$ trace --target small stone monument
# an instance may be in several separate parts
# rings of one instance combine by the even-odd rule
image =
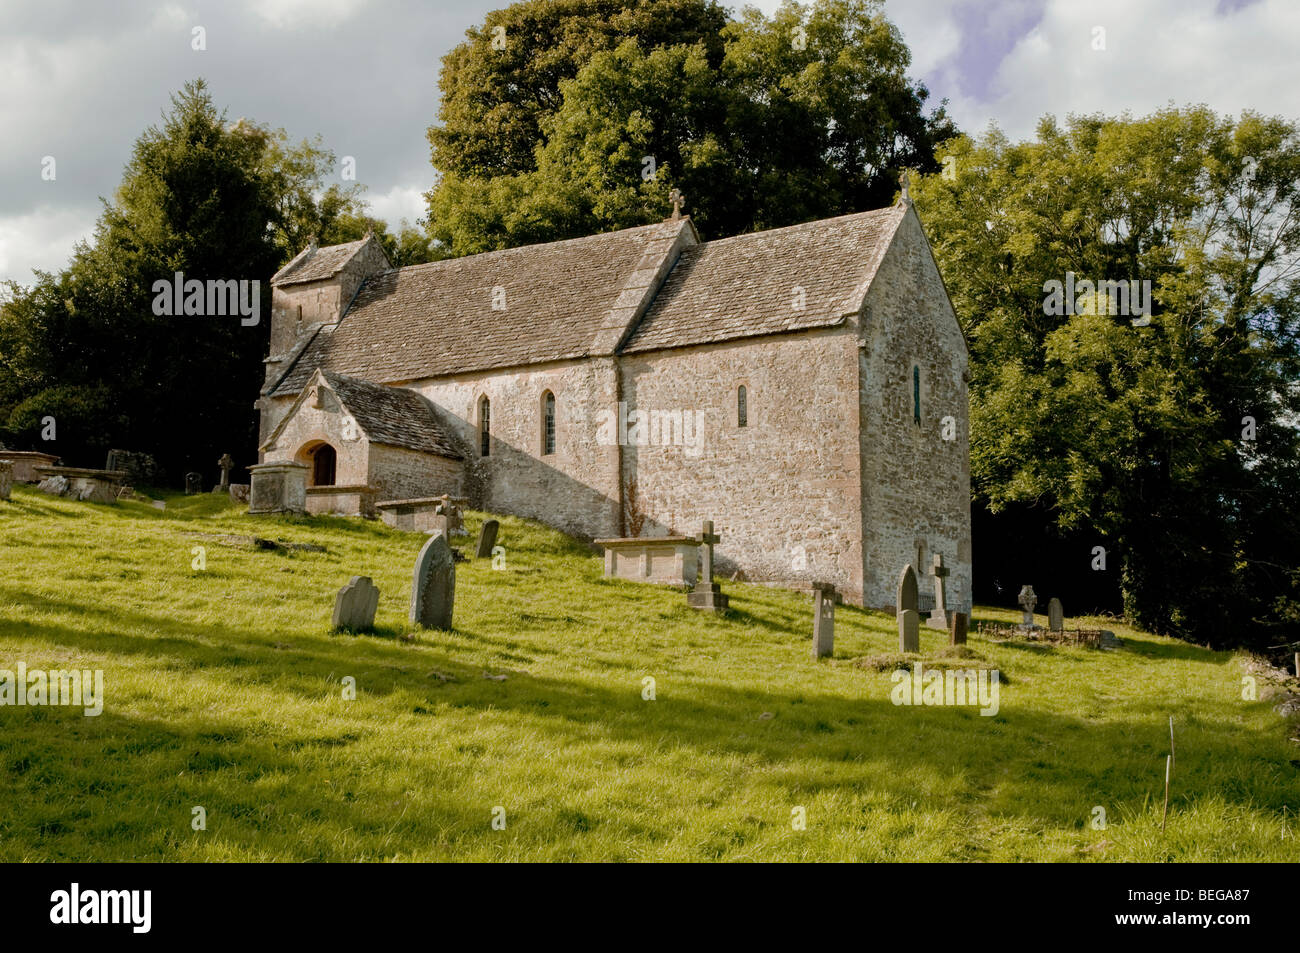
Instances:
[[[338,593],[332,619],[332,629],[336,631],[343,630],[356,632],[372,630],[379,597],[379,591],[369,576],[354,576]]]
[[[814,609],[813,632],[813,658],[827,657],[833,655],[834,631],[834,611],[836,596],[834,584],[816,581],[812,584]]]
[[[911,564],[907,564],[901,572],[896,589],[896,614],[909,609],[916,610],[918,606],[918,586],[915,572]]]
[[[234,466],[234,462],[230,455],[227,453],[222,456],[218,462],[221,472],[220,483],[211,491],[214,493],[228,493],[230,486],[230,473]]]
[[[249,485],[245,484],[231,484],[229,488],[229,495],[232,502],[240,504],[247,504],[249,501]]]
[[[450,630],[452,626],[455,580],[455,565],[453,556],[446,535],[439,534],[430,537],[421,550],[415,564],[409,618],[410,624],[430,628]]]
[[[919,637],[919,612],[914,609],[905,609],[897,614],[899,634],[899,652],[919,652],[920,648]]]
[[[948,613],[946,606],[946,579],[951,571],[943,565],[943,556],[936,553],[933,558],[933,566],[932,571],[934,578],[935,604],[927,620],[927,626],[933,628],[941,630],[947,630],[949,626]]]
[[[1050,632],[1057,633],[1063,633],[1063,607],[1059,598],[1054,597],[1049,600],[1048,609],[1049,623],[1048,627]]]
[[[185,495],[194,495],[202,493],[202,486],[203,482],[202,475],[196,472],[188,472],[185,477]]]
[[[499,522],[494,519],[489,519],[482,524],[475,553],[476,558],[490,558],[497,539],[499,528]]]
[[[289,462],[279,462],[254,465],[248,467],[251,477],[249,514],[258,514],[287,512],[306,513],[306,483],[308,467],[304,464]]]
[[[14,480],[14,465],[12,461],[5,459],[0,459],[0,501],[9,501]]]
[[[1030,632],[1040,628],[1034,623],[1033,612],[1037,602],[1037,597],[1031,585],[1024,585],[1020,591],[1018,598],[1018,602],[1023,612],[1022,624],[1018,627],[1023,631]]]
[[[713,571],[713,545],[721,540],[713,531],[713,521],[703,520],[701,531],[696,537],[699,543],[700,567],[695,588],[687,593],[688,606],[714,612],[725,610],[729,601],[728,597],[720,592],[720,585],[712,581]]]
[[[450,541],[450,519],[439,504],[438,508],[434,515],[429,518],[429,527],[427,531],[428,535],[439,535],[447,536]]]
[[[961,645],[967,642],[969,619],[967,613],[953,612],[950,616],[950,645]]]

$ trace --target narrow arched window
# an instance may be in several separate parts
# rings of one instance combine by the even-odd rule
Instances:
[[[549,391],[544,394],[543,401],[543,455],[554,454],[556,449],[556,404],[554,395]]]
[[[748,420],[747,395],[747,389],[745,385],[740,385],[737,390],[737,427],[746,427]]]
[[[481,396],[479,403],[479,416],[480,450],[481,455],[485,457],[490,455],[490,430],[491,426],[490,413],[490,402],[486,396]]]
[[[920,389],[920,377],[919,366],[914,365],[913,372],[913,382],[914,423],[920,424],[921,420]]]

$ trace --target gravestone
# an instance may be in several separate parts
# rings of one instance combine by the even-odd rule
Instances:
[[[1049,630],[1055,633],[1059,633],[1063,632],[1063,609],[1062,604],[1059,598],[1053,597],[1049,602],[1048,608],[1049,624]]]
[[[233,503],[246,504],[249,502],[249,493],[250,487],[246,484],[231,484],[229,488],[229,496]]]
[[[429,518],[429,527],[426,532],[430,535],[440,535],[447,536],[450,540],[450,521],[448,516],[444,513],[440,511]]]
[[[202,492],[202,474],[195,472],[188,472],[185,478],[185,495],[195,495]]]
[[[900,575],[896,590],[896,614],[909,609],[916,610],[918,606],[918,586],[915,571],[909,563],[904,568]]]
[[[364,631],[372,630],[379,597],[379,591],[370,577],[354,576],[338,593],[332,619],[333,630]]]
[[[8,460],[0,460],[0,501],[8,501],[10,498],[12,487],[14,480],[14,465],[12,461]]]
[[[827,657],[833,655],[834,631],[834,611],[836,595],[833,584],[821,582],[812,583],[814,611],[813,630],[813,658]]]
[[[899,652],[919,652],[920,648],[919,639],[919,612],[914,609],[905,609],[897,614],[899,634]]]
[[[410,607],[409,620],[412,625],[448,630],[452,628],[455,581],[455,565],[453,555],[446,536],[439,534],[430,537],[421,550],[415,564]]]
[[[950,637],[950,645],[958,645],[965,644],[967,641],[969,618],[966,613],[958,612],[952,612],[949,631]]]
[[[1036,627],[1034,622],[1033,611],[1036,604],[1036,595],[1031,585],[1024,585],[1020,591],[1018,598],[1018,603],[1022,607],[1023,617],[1021,628],[1026,629],[1032,629]]]
[[[489,519],[482,524],[476,549],[476,558],[490,558],[497,539],[499,528],[499,522],[494,519]]]
[[[221,470],[220,483],[213,489],[212,493],[228,493],[230,485],[230,473],[234,466],[234,461],[228,453],[225,453],[217,462]]]
[[[712,582],[713,568],[713,545],[720,541],[720,536],[713,532],[713,521],[704,519],[700,533],[695,537],[699,543],[700,566],[695,588],[687,593],[688,606],[714,612],[725,610],[729,602],[728,597],[721,593],[719,584]]]
[[[933,558],[933,565],[932,572],[934,576],[935,604],[927,621],[928,627],[944,630],[948,629],[949,620],[946,605],[946,579],[951,571],[943,565],[943,558],[941,554],[935,554]]]

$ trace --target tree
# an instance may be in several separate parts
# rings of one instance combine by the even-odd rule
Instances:
[[[313,235],[347,241],[376,229],[397,252],[400,242],[365,214],[360,187],[322,189],[322,180],[335,159],[318,141],[291,145],[284,134],[245,120],[229,124],[214,104],[203,80],[194,81],[173,97],[171,111],[138,138],[113,201],[106,202],[92,241],[79,243],[65,272],[41,275],[30,289],[10,286],[0,309],[0,429],[6,442],[41,446],[80,464],[98,465],[112,447],[152,452],[173,480],[191,468],[211,472],[215,458],[227,450],[250,462],[256,455],[256,434],[252,402],[261,387],[269,326],[269,277]],[[259,324],[246,327],[237,316],[183,316],[156,313],[154,283],[180,273],[188,279],[258,282]],[[43,419],[55,417],[57,439],[52,445],[40,440]],[[419,258],[420,242],[401,238],[402,254]]]
[[[616,43],[606,31],[599,34],[605,44],[567,44],[563,70],[556,50],[545,51],[555,88],[513,101],[502,120],[500,103],[449,92],[441,109],[445,124],[429,132],[442,179],[429,196],[431,233],[457,255],[643,224],[664,218],[674,186],[686,193],[695,222],[710,236],[720,237],[756,228],[775,227],[889,204],[902,166],[934,170],[934,144],[955,133],[942,108],[927,118],[922,111],[929,92],[904,75],[910,56],[900,36],[872,0],[820,0],[810,8],[787,2],[771,21],[752,9],[707,35],[707,19],[685,34],[636,32]],[[513,88],[519,58],[531,63],[528,43],[507,58],[489,47],[496,14],[445,62],[460,89],[462,69],[475,76],[483,89]],[[533,135],[527,159],[519,142],[507,149],[484,132],[509,126]],[[500,12],[515,17],[530,13],[534,4],[523,3]],[[454,130],[477,130],[471,138]]]
[[[996,514],[1032,507],[1061,534],[1102,542],[1119,554],[1125,611],[1141,626],[1225,645],[1246,637],[1277,640],[1300,596],[1300,573],[1293,555],[1300,540],[1300,524],[1287,504],[1300,464],[1300,223],[1300,135],[1293,123],[1245,113],[1236,122],[1201,108],[1167,109],[1145,118],[1087,116],[1040,123],[1036,141],[1013,144],[994,129],[980,141],[959,137],[939,151],[945,170],[919,181],[914,194],[972,349],[972,479],[978,503]],[[1150,283],[1150,320],[1122,312],[1120,288],[1082,285],[1106,279]],[[1055,293],[1069,280],[1079,280],[1073,300]]]

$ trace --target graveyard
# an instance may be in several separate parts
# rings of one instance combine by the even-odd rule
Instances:
[[[48,669],[102,670],[106,706],[93,718],[74,708],[0,708],[0,858],[10,861],[520,860],[525,861],[1283,861],[1296,859],[1297,723],[1276,711],[1279,689],[1243,656],[1139,632],[1112,619],[1065,619],[1066,630],[1114,630],[1117,648],[983,635],[1023,624],[1021,609],[974,606],[966,644],[953,646],[944,630],[912,620],[919,651],[901,655],[895,614],[832,604],[827,590],[798,592],[713,578],[712,612],[688,605],[686,587],[607,578],[601,550],[531,521],[468,510],[454,565],[454,613],[449,630],[411,625],[412,570],[418,559],[449,559],[426,535],[359,518],[251,515],[224,494],[167,495],[164,509],[136,499],[107,504],[58,497],[18,484],[0,514],[0,654]],[[942,704],[894,704],[895,671],[997,670],[1001,689],[996,714]],[[373,632],[335,631],[336,594],[347,586],[375,613]],[[1171,716],[1178,746],[1166,817],[1162,810]],[[474,545],[486,518],[500,521],[496,545],[481,559]],[[1034,623],[1046,628],[1050,580],[1032,580],[1041,597]],[[814,658],[814,620],[821,641],[833,616],[833,648]],[[1243,700],[1244,676],[1258,677],[1258,698]]]

